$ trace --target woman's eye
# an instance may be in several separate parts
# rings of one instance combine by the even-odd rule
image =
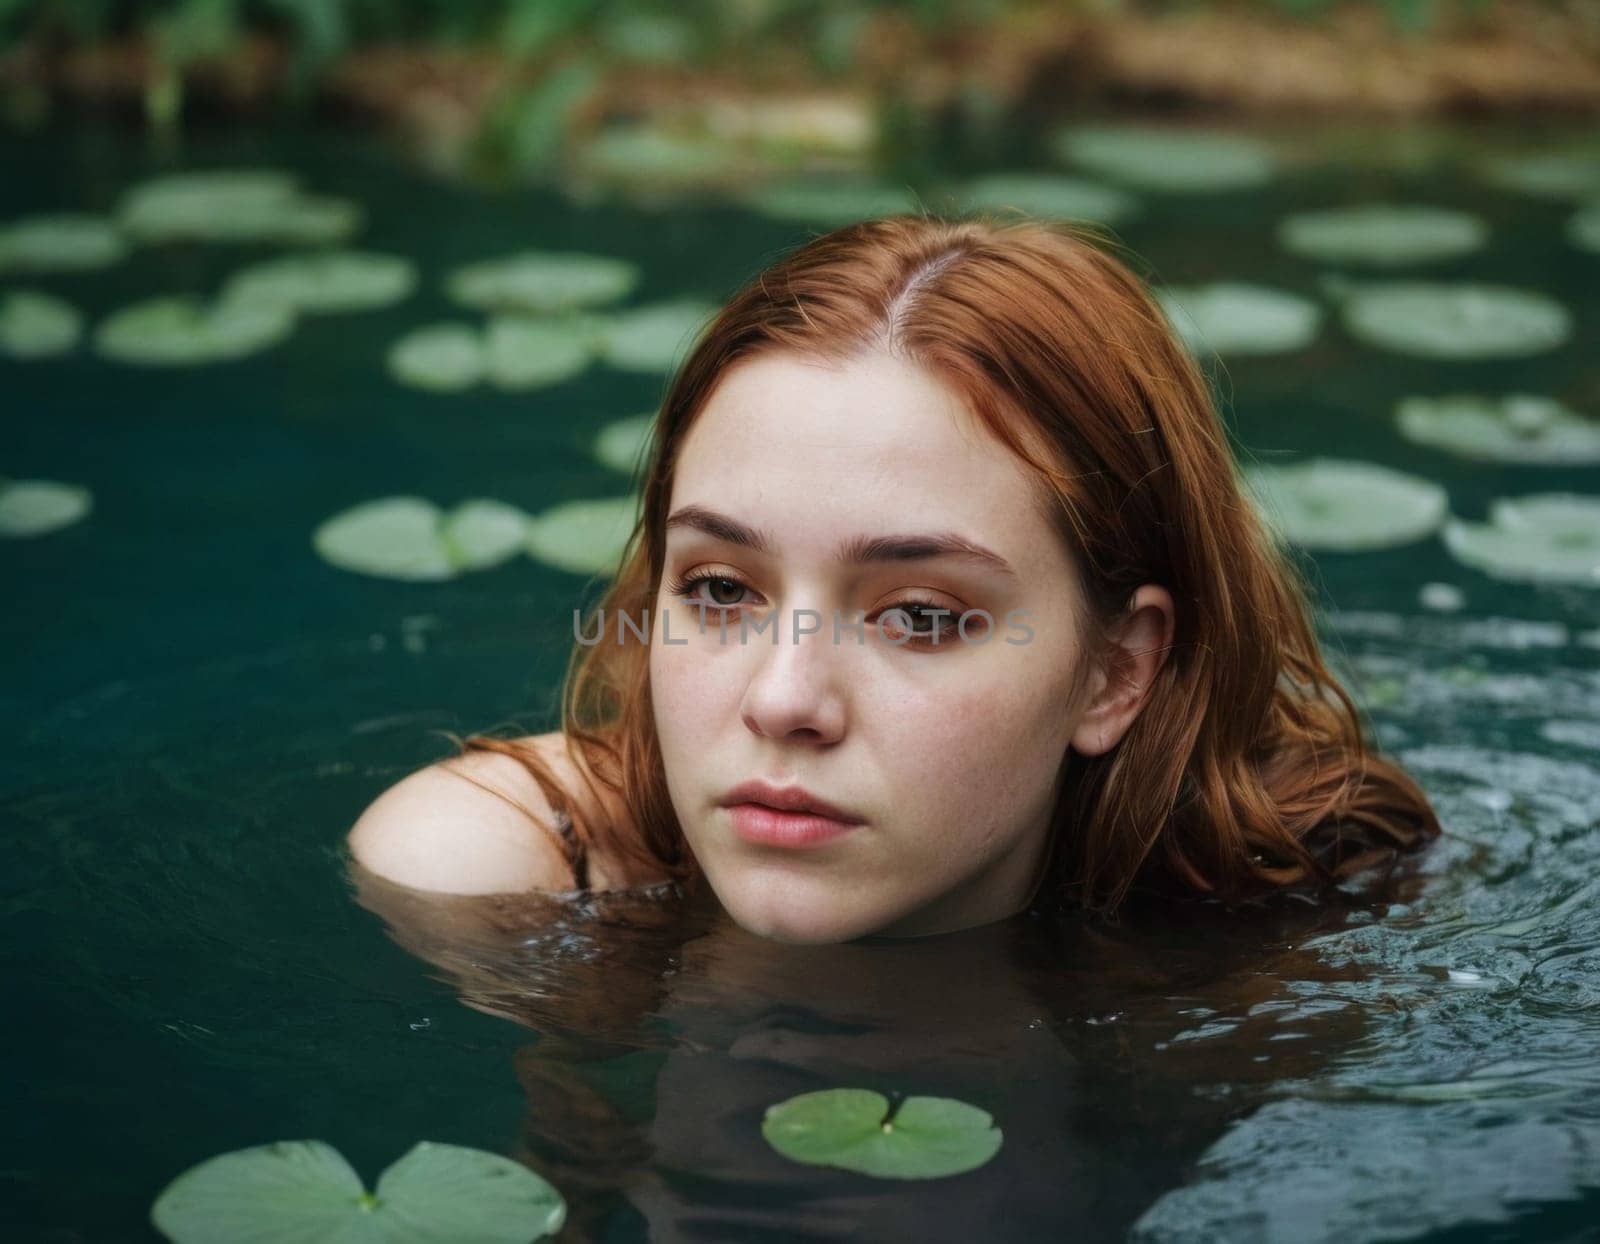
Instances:
[[[739,596],[746,590],[741,583],[728,577],[708,575],[689,580],[683,587],[682,593],[692,604],[704,604],[722,608],[729,608],[740,604]],[[701,594],[700,589],[704,584],[705,594]]]
[[[907,602],[888,607],[880,616],[880,625],[884,625],[897,634],[907,634],[915,638],[931,640],[935,636],[943,639],[957,632],[960,614],[955,610],[922,602]]]

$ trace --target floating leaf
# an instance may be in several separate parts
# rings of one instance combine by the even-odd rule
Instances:
[[[1143,189],[1172,192],[1220,191],[1258,186],[1271,180],[1276,165],[1270,148],[1247,136],[1193,129],[1153,127],[1131,124],[1074,126],[1055,134],[1051,144],[1058,157],[1088,168],[1101,175]]]
[[[110,266],[123,259],[127,249],[125,240],[113,224],[104,218],[88,214],[63,213],[23,218],[0,230],[0,270],[32,273],[82,271]]]
[[[1284,467],[1249,467],[1243,472],[1247,488],[1270,526],[1288,541],[1313,550],[1358,551],[1408,544],[1425,538],[1438,529],[1448,513],[1446,491],[1429,481],[1372,463],[1334,459],[1315,459]]]
[[[487,499],[464,502],[448,515],[432,502],[415,496],[394,496],[362,503],[323,522],[312,535],[313,547],[324,560],[340,568],[377,577],[419,581],[442,580],[504,562],[523,548],[528,517],[517,508]]]
[[[1032,216],[1050,219],[1087,220],[1108,224],[1128,217],[1138,210],[1138,201],[1127,192],[1078,178],[1046,174],[1006,173],[977,178],[947,192],[961,210],[1014,208]]]
[[[717,315],[718,307],[698,300],[684,299],[624,310],[609,317],[601,329],[603,357],[610,366],[624,370],[671,373],[682,363],[699,333]]]
[[[887,1098],[870,1090],[843,1088],[801,1094],[766,1109],[762,1125],[763,1136],[774,1149],[792,1160],[806,1164],[832,1166],[881,1178],[916,1179],[938,1178],[971,1170],[986,1164],[1000,1149],[1003,1137],[989,1113],[955,1099],[918,1096],[906,1097],[892,1113]]]
[[[309,1244],[313,1241],[360,1241],[383,1244],[521,1244],[559,1231],[565,1220],[565,1203],[557,1190],[527,1167],[497,1154],[452,1145],[420,1142],[381,1174],[374,1194],[367,1193],[355,1171],[337,1150],[318,1140],[274,1143],[223,1154],[196,1165],[174,1179],[153,1203],[152,1224],[175,1244],[211,1244],[247,1240],[257,1244]]]
[[[492,318],[487,327],[485,348],[489,378],[500,388],[518,390],[559,383],[580,374],[589,367],[594,357],[597,325],[587,318],[556,319],[538,319],[526,316],[500,315]]]
[[[479,331],[469,324],[442,323],[413,330],[392,345],[386,358],[391,375],[404,384],[433,391],[454,392],[470,388],[482,380],[487,370],[487,356]]]
[[[1417,205],[1374,204],[1302,213],[1290,216],[1279,224],[1278,241],[1292,253],[1329,263],[1351,263],[1388,266],[1430,262],[1456,257],[1481,249],[1489,235],[1488,225],[1479,218],[1460,211]]]
[[[877,217],[918,212],[918,197],[906,187],[868,181],[809,179],[759,187],[742,196],[742,202],[752,210],[776,219],[831,228]]]
[[[1501,580],[1600,587],[1600,497],[1574,494],[1550,493],[1493,501],[1487,525],[1451,518],[1442,535],[1447,548],[1460,561]]]
[[[14,290],[0,295],[0,356],[21,359],[39,358],[66,352],[76,344],[82,332],[83,317],[75,308],[60,298],[36,291]]]
[[[460,503],[442,522],[441,535],[448,547],[453,564],[463,570],[485,569],[502,563],[524,552],[528,533],[529,516],[518,508],[495,500],[475,499]]]
[[[1328,277],[1323,282],[1330,295],[1340,299],[1344,325],[1354,337],[1395,352],[1431,358],[1454,359],[1525,356],[1551,350],[1565,343],[1571,334],[1571,317],[1561,304],[1538,292],[1491,284],[1402,282],[1361,284]]]
[[[578,574],[589,575],[614,572],[624,549],[636,526],[638,498],[632,496],[572,501],[558,505],[528,520],[527,548],[530,555],[543,563]]]
[[[188,366],[240,358],[268,348],[284,340],[294,328],[295,317],[292,311],[280,306],[221,300],[209,304],[188,296],[149,299],[113,313],[99,325],[94,337],[95,347],[103,356],[121,362],[153,366]]]
[[[119,203],[117,217],[124,231],[141,242],[197,241],[214,242],[273,241],[296,243],[333,243],[345,240],[361,226],[363,213],[358,205],[347,200],[303,196],[293,175],[277,171],[249,169],[183,173],[154,178],[129,191]]]
[[[323,251],[291,255],[254,265],[236,274],[225,287],[225,300],[276,305],[295,311],[313,313],[352,312],[384,307],[405,299],[414,291],[417,279],[415,265],[404,257],[360,251]]]
[[[1414,397],[1404,399],[1396,409],[1397,427],[1409,440],[1481,461],[1555,465],[1584,465],[1600,463],[1600,421],[1583,417],[1550,397],[1515,393],[1501,397],[1459,394],[1434,398]]]
[[[1490,182],[1502,188],[1544,198],[1569,199],[1600,198],[1600,149],[1527,153],[1491,159],[1484,163],[1481,170]]]
[[[576,171],[580,177],[600,182],[658,191],[678,192],[714,185],[736,185],[747,178],[754,163],[729,140],[713,135],[676,133],[647,123],[609,126],[581,146],[576,153]]]
[[[1156,296],[1174,328],[1192,352],[1201,353],[1208,349],[1221,354],[1274,354],[1302,348],[1315,337],[1323,316],[1318,305],[1296,295],[1265,287],[1235,282],[1222,282],[1201,286],[1157,289]]]
[[[481,261],[458,268],[446,280],[447,295],[463,305],[487,311],[520,311],[538,314],[583,309],[615,303],[631,294],[641,278],[637,265],[618,258],[589,254],[527,251],[491,260]]]
[[[655,427],[655,414],[645,414],[616,421],[603,428],[596,439],[594,449],[596,458],[605,466],[631,476],[638,470],[649,448]]]
[[[51,481],[0,479],[0,537],[19,538],[42,535],[77,522],[92,510],[92,496],[88,488]]]
[[[1572,245],[1583,250],[1600,253],[1600,201],[1580,209],[1568,222],[1566,229],[1567,236]]]

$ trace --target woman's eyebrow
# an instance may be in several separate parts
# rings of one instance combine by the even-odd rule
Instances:
[[[975,561],[1015,578],[1018,574],[1002,556],[954,531],[873,536],[859,535],[844,541],[835,555],[838,560],[854,564],[873,562],[920,560],[943,556],[953,556]],[[774,543],[769,534],[702,505],[692,504],[675,511],[666,521],[666,530],[678,527],[694,529],[718,539],[771,556]]]

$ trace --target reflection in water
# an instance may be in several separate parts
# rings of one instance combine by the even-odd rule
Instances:
[[[353,866],[359,902],[382,916],[401,945],[441,969],[467,1005],[533,1028],[540,1036],[516,1055],[516,1073],[529,1101],[521,1157],[562,1189],[572,1210],[565,1239],[614,1239],[621,1223],[654,1240],[1057,1238],[1119,1239],[1162,1193],[1180,1185],[1201,1153],[1278,1082],[1310,1079],[1364,1035],[1361,1009],[1321,995],[1360,974],[1329,966],[1302,948],[1306,939],[1370,920],[1408,879],[1385,877],[1386,898],[1341,893],[1319,904],[1293,894],[1232,914],[1207,902],[1130,906],[1116,924],[1042,909],[983,928],[923,939],[868,938],[842,945],[794,947],[751,936],[731,923],[705,888],[566,900],[552,896],[461,898],[409,892]],[[797,1093],[839,1085],[957,1097],[992,1112],[1006,1137],[999,1155],[981,1170],[927,1183],[899,1183],[789,1162],[769,1149],[759,1133],[764,1108]]]

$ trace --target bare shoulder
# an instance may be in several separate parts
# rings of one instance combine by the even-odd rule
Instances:
[[[495,752],[473,751],[419,769],[382,792],[364,811],[347,836],[351,853],[364,868],[399,884],[423,890],[457,894],[513,893],[535,889],[568,890],[575,884],[571,867],[555,829],[558,816],[536,781],[514,757]],[[569,767],[560,731],[525,738],[565,781]]]

